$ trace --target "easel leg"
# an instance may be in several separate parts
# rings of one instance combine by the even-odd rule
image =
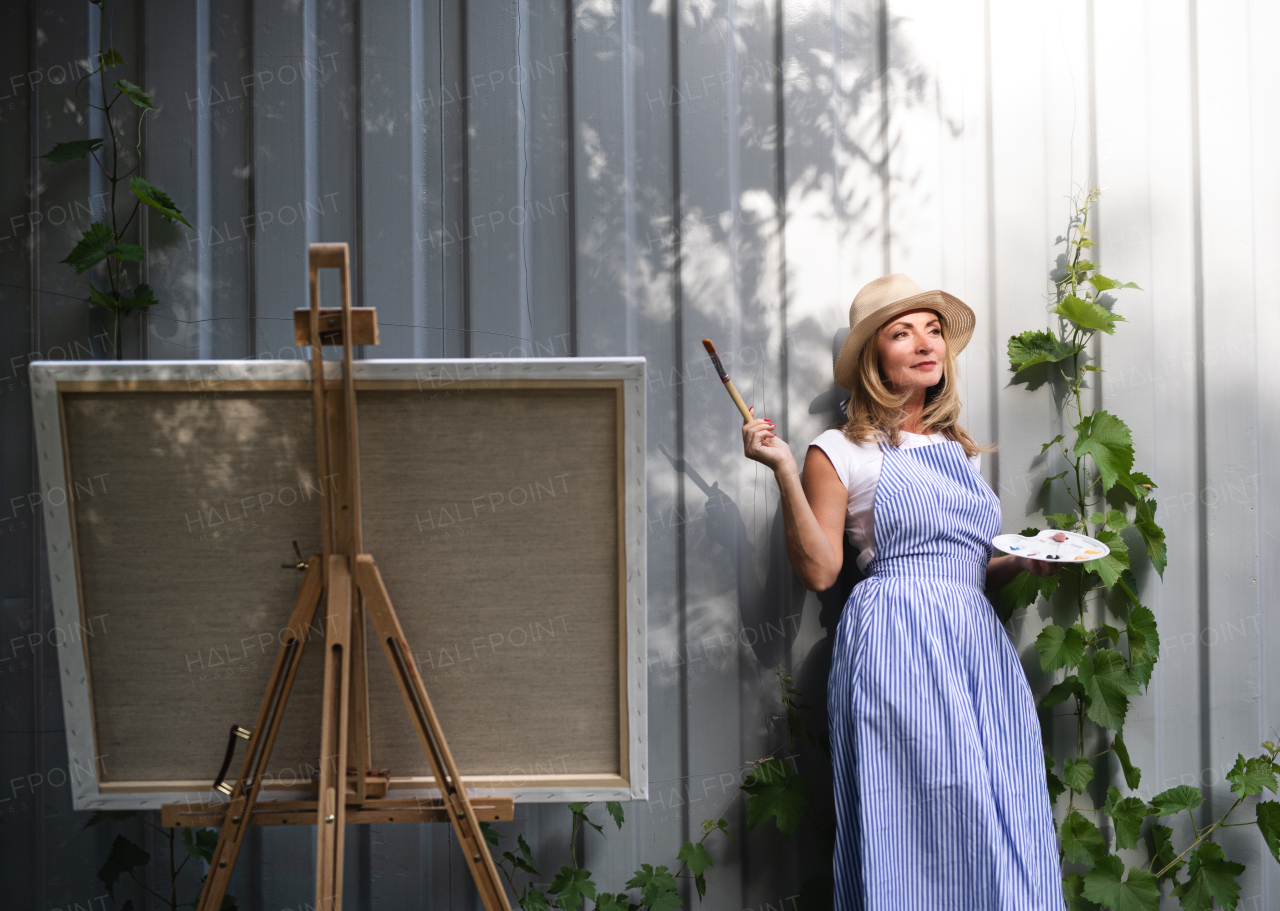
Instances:
[[[308,629],[320,600],[322,588],[322,569],[320,555],[312,555],[289,622],[286,640],[282,644],[248,746],[240,775],[231,796],[198,905],[199,911],[219,911],[242,843],[249,826],[250,809],[256,800],[290,691],[300,663]]]
[[[367,797],[367,773],[371,765],[371,752],[369,722],[368,684],[366,660],[365,609],[358,595],[353,599],[352,610],[350,680],[350,723],[348,761],[355,769],[355,793],[352,801],[357,804],[363,804]]]
[[[394,672],[403,697],[413,719],[456,835],[487,911],[510,911],[510,906],[475,813],[459,775],[412,655],[372,556],[363,553],[356,558],[356,580],[367,610]]]
[[[348,735],[350,701],[350,664],[353,585],[346,555],[331,555],[329,566],[329,588],[327,592],[326,644],[321,737],[320,775],[318,795],[316,886],[316,911],[340,911],[342,899],[342,861],[346,806]]]

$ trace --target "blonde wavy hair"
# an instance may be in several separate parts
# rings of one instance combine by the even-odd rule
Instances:
[[[878,343],[881,325],[865,342],[859,356],[854,382],[845,411],[846,421],[838,427],[851,442],[858,443],[886,440],[895,447],[899,445],[901,428],[906,418],[904,407],[910,396],[910,392],[895,393],[887,385],[880,369]],[[953,350],[948,343],[943,360],[943,375],[939,382],[926,390],[921,420],[926,434],[941,433],[945,438],[959,443],[969,457],[978,453],[995,451],[997,446],[980,446],[958,422],[962,404],[959,396],[957,364]],[[947,339],[946,321],[939,315],[944,343]]]

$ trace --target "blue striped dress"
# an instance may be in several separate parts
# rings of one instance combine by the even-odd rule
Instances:
[[[999,500],[953,440],[900,449],[882,442],[883,460],[874,500],[875,556],[844,607],[836,635],[828,694],[837,820],[834,872],[836,911],[1058,911],[1065,905],[1034,698],[1012,643],[983,592],[992,539],[1000,528]]]

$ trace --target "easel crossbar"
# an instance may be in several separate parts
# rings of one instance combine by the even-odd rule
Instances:
[[[404,799],[378,799],[347,812],[347,824],[449,822],[449,808],[442,799]],[[248,826],[317,825],[317,801],[267,801],[255,804],[247,821]],[[218,827],[224,823],[227,804],[223,803],[201,804],[166,804],[162,812],[162,826],[178,828]],[[510,798],[476,798],[471,801],[477,819],[486,822],[511,821],[514,817],[514,801]]]

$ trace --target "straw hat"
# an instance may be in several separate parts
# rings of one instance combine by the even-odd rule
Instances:
[[[847,390],[853,389],[860,354],[865,343],[889,320],[897,314],[918,309],[931,309],[938,313],[943,323],[947,346],[955,354],[959,354],[971,339],[976,320],[974,313],[967,305],[949,293],[939,290],[926,291],[904,274],[896,273],[883,276],[865,285],[855,296],[849,311],[850,330],[843,343],[834,367],[834,376],[838,385]]]

